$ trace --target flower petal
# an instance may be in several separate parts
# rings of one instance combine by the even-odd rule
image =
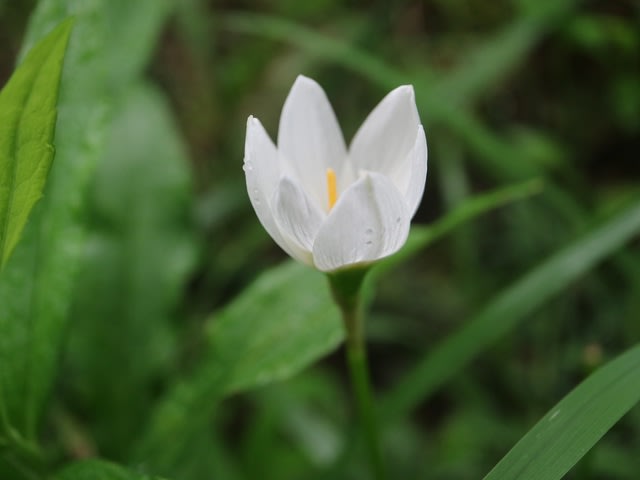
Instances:
[[[409,231],[410,217],[408,208],[402,195],[388,178],[375,172],[367,172],[364,176],[350,187],[338,201],[318,232],[313,247],[313,259],[317,268],[323,271],[333,271],[349,265],[370,262],[387,256],[395,252],[405,243]]]
[[[414,216],[421,202],[424,191],[427,174],[428,156],[426,137],[422,126],[420,124],[413,147],[407,156],[391,174],[391,178],[393,182],[404,195],[407,204],[412,217]]]
[[[276,148],[259,120],[253,116],[249,116],[247,123],[247,128],[245,144],[245,156],[243,168],[247,177],[252,179],[256,184],[257,188],[264,192],[266,198],[270,198],[275,190],[281,175],[281,170]]]
[[[297,259],[300,254],[296,248],[292,248],[282,235],[276,223],[271,210],[270,200],[272,199],[280,177],[280,171],[277,151],[275,146],[257,118],[250,116],[247,121],[247,128],[245,144],[245,152],[243,169],[245,173],[246,185],[250,200],[260,222],[267,232],[282,249],[289,255]]]
[[[313,262],[311,253],[316,235],[324,219],[324,214],[310,201],[305,193],[295,181],[287,177],[283,177],[276,190],[273,202],[273,212],[276,223],[286,241],[297,250],[295,257],[303,262],[313,266]]]
[[[412,86],[406,85],[397,88],[390,92],[375,108],[369,115],[352,140],[350,148],[350,157],[356,170],[365,170],[378,172],[389,175],[407,155],[415,143],[415,137],[420,121],[415,101],[415,94]]]
[[[318,208],[328,209],[326,178],[326,172],[329,167],[340,173],[346,158],[346,146],[336,117],[324,91],[315,81],[303,76],[298,76],[285,102],[280,119],[278,138],[278,149],[283,161],[288,165],[294,179],[300,182],[301,186]],[[338,179],[340,191],[342,179]]]

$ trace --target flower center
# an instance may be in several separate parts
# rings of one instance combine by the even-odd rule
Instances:
[[[336,174],[334,170],[330,168],[328,168],[326,173],[327,177],[328,200],[329,212],[333,207],[337,200]]]

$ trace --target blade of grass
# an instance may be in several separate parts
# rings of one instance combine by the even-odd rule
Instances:
[[[539,193],[544,186],[540,179],[531,180],[511,185],[483,194],[474,196],[460,204],[444,217],[428,226],[418,226],[412,227],[411,233],[405,246],[397,253],[385,259],[375,266],[370,276],[376,277],[415,254],[456,227],[477,216],[490,210]]]
[[[558,293],[606,257],[614,252],[640,231],[640,200],[612,217],[545,261],[501,293],[463,327],[426,354],[398,383],[382,402],[379,410],[388,422],[407,414],[435,390],[471,362],[474,358],[516,327],[528,314]]]
[[[500,80],[527,58],[527,54],[539,41],[556,19],[570,11],[577,2],[573,0],[565,2],[542,1],[531,14],[521,15],[461,59],[458,67],[442,74],[426,69],[416,72],[409,72],[395,67],[346,40],[333,38],[285,19],[269,15],[250,13],[234,13],[223,15],[221,26],[231,31],[263,37],[292,44],[312,55],[341,65],[348,69],[364,76],[383,90],[389,90],[405,83],[412,83],[416,89],[418,106],[426,114],[425,123],[430,126],[443,125],[455,133],[478,154],[479,159],[503,172],[503,177],[512,180],[525,178],[534,173],[534,161],[529,161],[518,146],[494,134],[470,112],[459,106],[469,106],[485,91],[500,84]],[[513,162],[513,158],[520,158],[519,162]]]
[[[563,477],[597,442],[618,420],[640,401],[640,343],[598,370],[567,395],[540,420],[509,452],[491,471],[484,480],[555,480]]]

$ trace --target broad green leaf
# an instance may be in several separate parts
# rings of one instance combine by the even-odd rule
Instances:
[[[342,338],[342,330],[338,312],[332,304],[324,275],[291,260],[261,276],[223,311],[213,317],[207,334],[210,346],[208,353],[193,377],[177,386],[154,414],[151,429],[143,440],[139,461],[150,462],[165,474],[187,444],[184,440],[204,425],[211,412],[211,406],[226,394],[290,376],[337,346]]]
[[[479,354],[496,341],[517,327],[533,311],[569,285],[623,245],[640,231],[640,202],[636,202],[558,252],[516,282],[499,295],[457,332],[447,338],[424,356],[399,382],[383,401],[380,410],[387,420],[404,415],[418,405],[437,388],[467,365]]]
[[[144,437],[136,461],[155,462],[163,473],[167,472],[188,445],[186,439],[205,424],[210,413],[212,404],[226,395],[290,377],[337,347],[344,337],[338,312],[331,299],[325,275],[291,261],[265,273],[224,309],[212,317],[208,331],[209,347],[208,353],[192,376],[174,388],[154,413],[151,425]],[[407,248],[414,253],[466,222],[486,211],[533,192],[536,184],[528,182],[471,199],[430,227],[415,227]]]
[[[160,480],[160,478],[146,475],[134,472],[116,464],[101,460],[93,459],[76,462],[66,467],[55,475],[54,480]]]
[[[337,346],[342,339],[342,328],[338,312],[332,303],[324,274],[290,261],[262,276],[244,292],[242,298],[233,302],[211,321],[208,334],[213,360],[223,374],[225,384],[223,393],[230,393],[290,377]]]
[[[637,345],[599,369],[577,387],[548,412],[510,451],[485,478],[485,480],[557,480],[562,478],[598,441],[618,420],[640,401],[640,345]]]
[[[4,406],[5,416],[17,432],[31,439],[35,437],[38,418],[54,375],[74,278],[82,246],[81,208],[84,188],[100,150],[107,112],[105,106],[107,94],[101,71],[103,63],[100,56],[106,44],[105,24],[100,17],[101,2],[94,2],[79,11],[64,7],[61,2],[40,2],[26,35],[28,44],[35,44],[39,38],[62,19],[75,14],[74,28],[69,41],[58,101],[58,119],[55,135],[56,159],[51,170],[44,198],[36,207],[18,245],[0,277],[0,406]]]
[[[20,241],[0,277],[0,414],[6,431],[9,423],[12,430],[33,441],[42,409],[57,370],[60,348],[67,321],[74,283],[85,248],[84,215],[84,195],[95,164],[102,155],[112,105],[119,101],[119,95],[127,86],[128,75],[118,84],[118,77],[108,75],[117,57],[110,47],[112,40],[111,9],[120,7],[124,9],[119,21],[126,22],[129,14],[124,3],[99,0],[80,2],[73,0],[41,0],[29,23],[25,44],[33,45],[65,17],[75,16],[74,29],[70,39],[60,89],[58,108],[58,121],[55,134],[56,159],[51,170],[44,197],[35,208]],[[148,50],[134,48],[119,52],[121,56],[149,54]],[[129,62],[140,70],[147,59]],[[152,9],[156,2],[147,0],[146,6]],[[143,30],[157,35],[158,28]]]
[[[0,93],[0,271],[2,270],[19,239],[28,217],[35,204],[41,197],[54,155],[53,141],[57,114],[56,107],[64,57],[72,25],[70,19],[55,29],[36,45],[17,69]]]
[[[91,433],[102,453],[112,458],[121,457],[149,410],[155,386],[167,376],[175,359],[172,316],[194,257],[194,240],[189,227],[191,206],[189,165],[186,154],[163,98],[154,88],[139,84],[129,90],[115,112],[105,154],[98,167],[90,196],[88,249],[76,290],[67,357],[75,373],[68,383],[78,404],[92,412]]]

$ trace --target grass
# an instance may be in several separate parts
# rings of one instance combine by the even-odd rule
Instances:
[[[150,473],[180,480],[223,479],[365,478],[366,469],[351,426],[350,399],[342,353],[334,350],[338,337],[327,333],[322,347],[301,361],[286,341],[287,335],[304,335],[295,311],[313,311],[314,328],[321,324],[325,294],[291,299],[282,294],[304,287],[323,288],[322,280],[278,265],[287,258],[260,227],[247,199],[241,167],[246,116],[257,115],[275,139],[280,108],[296,75],[303,72],[324,86],[348,139],[376,103],[395,85],[413,83],[430,153],[426,195],[416,217],[413,250],[380,270],[369,308],[368,331],[373,384],[379,395],[385,457],[390,478],[481,479],[534,424],[595,369],[640,342],[640,257],[637,252],[640,115],[640,35],[635,2],[502,0],[367,2],[267,0],[258,3],[190,0],[169,8],[156,33],[141,6],[135,15],[114,1],[109,18],[127,34],[140,34],[149,51],[130,53],[115,40],[106,42],[103,67],[112,73],[109,105],[114,118],[83,201],[84,254],[69,303],[67,328],[53,387],[41,418],[39,439],[52,470],[88,453]],[[636,406],[565,477],[635,479],[639,470],[640,414]],[[41,23],[26,24],[33,6],[0,1],[0,32],[9,39],[0,58],[1,75],[10,73],[22,35],[28,38]],[[476,195],[516,185],[529,185],[537,194],[523,195],[472,221],[455,225],[455,211]],[[456,227],[436,243],[429,243],[429,226],[449,217]],[[228,319],[250,314],[258,330],[264,311],[264,335],[247,336],[247,319],[237,328]],[[0,455],[0,478],[27,478]],[[281,373],[262,376],[253,367],[259,357]],[[118,78],[117,65],[130,65],[131,85]],[[268,341],[295,358],[284,365]],[[292,328],[282,329],[267,313],[276,311]],[[221,329],[230,341],[225,347],[215,335]],[[245,375],[234,389],[233,368]],[[239,360],[235,342],[251,353]],[[259,303],[246,294],[259,290]],[[304,341],[317,346],[308,331]],[[184,411],[192,420],[180,424]]]

